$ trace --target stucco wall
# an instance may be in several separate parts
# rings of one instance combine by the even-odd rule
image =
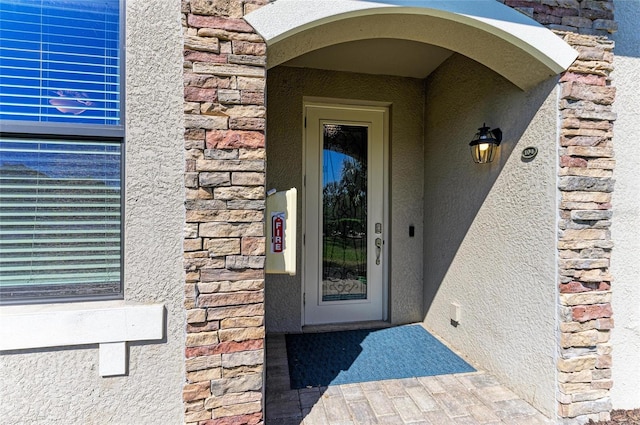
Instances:
[[[165,340],[129,345],[129,376],[103,378],[98,375],[98,346],[69,347],[12,352],[0,357],[0,424],[30,423],[63,424],[117,424],[150,423],[176,424],[183,422],[182,403],[184,333],[182,243],[184,221],[182,87],[182,37],[180,23],[180,3],[168,0],[151,2],[127,1],[126,147],[125,298],[131,301],[164,303],[167,311]]]
[[[640,262],[638,258],[640,251],[640,185],[638,137],[640,133],[640,81],[637,74],[640,69],[640,32],[637,27],[640,20],[640,2],[624,0],[614,0],[619,31],[612,36],[616,43],[614,65],[613,84],[617,89],[614,111],[619,115],[614,127],[614,146],[616,165],[614,176],[616,181],[613,202],[612,237],[615,243],[612,253],[611,270],[614,277],[612,306],[614,314],[615,328],[612,335],[613,353],[612,371],[614,384],[611,392],[613,408],[640,408],[640,364],[639,360],[640,346]]]
[[[421,80],[281,67],[277,67],[268,71],[267,90],[267,100],[269,113],[267,119],[267,188],[286,189],[293,187],[302,188],[302,124],[303,96],[314,96],[387,102],[391,102],[390,131],[390,206],[391,240],[390,315],[392,323],[404,323],[421,320],[422,304],[422,203],[423,159],[422,147],[423,93],[423,84]],[[299,331],[301,324],[301,273],[294,276],[266,275],[266,332]],[[302,203],[299,195],[298,212],[298,248],[300,252],[302,232],[301,225]],[[409,228],[411,224],[416,226],[416,237],[409,238]],[[301,258],[299,254],[297,270],[301,270]]]
[[[555,339],[556,279],[555,275],[557,118],[555,83],[549,80],[529,92],[523,92],[490,70],[460,55],[454,55],[428,78],[426,89],[425,150],[425,251],[424,260],[426,324],[476,365],[495,374],[521,396],[551,417],[555,414],[555,361],[557,343]],[[474,164],[471,158],[468,143],[482,123],[503,129],[504,138],[496,159],[490,164]],[[455,328],[450,321],[450,303],[460,303],[462,315],[461,323]],[[522,149],[529,146],[538,147],[539,153],[532,162],[521,161]]]

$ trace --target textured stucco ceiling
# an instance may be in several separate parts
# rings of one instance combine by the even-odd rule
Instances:
[[[453,53],[452,51],[428,44],[408,40],[390,39],[367,39],[337,44],[319,49],[302,55],[285,62],[284,65],[288,66],[350,72],[356,72],[379,75],[392,75],[417,78],[425,78]]]

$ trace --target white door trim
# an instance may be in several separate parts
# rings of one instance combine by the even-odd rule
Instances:
[[[381,292],[374,302],[380,307],[378,316],[362,320],[388,320],[389,289],[388,285],[389,267],[389,214],[389,207],[388,203],[389,185],[388,179],[389,173],[389,103],[351,102],[347,103],[343,100],[312,98],[305,98],[303,111],[305,123],[309,111],[324,111],[335,117],[336,113],[349,115],[350,117],[340,119],[346,122],[362,123],[368,120],[381,127],[382,143],[382,216],[383,229],[382,238],[385,242],[382,248],[381,281]],[[307,264],[307,254],[312,250],[314,258],[319,258],[319,252],[308,245],[310,241],[307,228],[308,212],[319,211],[319,202],[315,201],[316,208],[309,208],[314,203],[310,198],[306,186],[302,192],[302,226],[304,230],[303,243],[302,280],[302,310],[301,319],[303,325],[355,321],[351,319],[346,320],[337,316],[337,320],[327,319],[321,319],[309,316],[305,303],[319,303],[319,297],[317,293],[311,294],[307,292],[307,280],[311,273],[318,277],[318,270],[311,270],[315,266],[311,263]],[[307,164],[308,156],[307,127],[303,124],[303,172],[306,182],[309,165]],[[313,220],[318,221],[319,217]]]

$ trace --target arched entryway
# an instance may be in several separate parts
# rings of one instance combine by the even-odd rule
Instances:
[[[571,269],[576,261],[555,262],[559,246],[580,246],[596,233],[556,231],[570,221],[557,222],[556,186],[560,188],[563,201],[574,191],[589,190],[571,167],[584,150],[570,149],[557,170],[558,141],[577,143],[574,127],[595,117],[588,111],[576,110],[574,101],[600,95],[606,104],[608,90],[578,91],[582,84],[606,84],[607,77],[583,67],[612,59],[606,42],[575,34],[561,34],[573,46],[592,46],[564,77],[560,94],[556,77],[577,54],[541,26],[494,1],[455,2],[255,1],[246,4],[194,1],[189,4],[185,40],[185,98],[188,108],[185,123],[188,154],[187,215],[190,237],[184,241],[187,264],[187,304],[189,322],[221,327],[220,340],[203,349],[195,325],[188,328],[187,368],[199,368],[204,355],[222,356],[222,379],[213,362],[211,388],[198,385],[205,372],[188,374],[188,401],[214,396],[205,408],[216,407],[229,390],[249,393],[223,399],[235,408],[212,413],[219,416],[259,415],[264,318],[270,331],[301,328],[304,297],[301,280],[267,277],[266,316],[263,312],[264,256],[265,114],[268,118],[268,185],[278,189],[304,186],[302,141],[309,136],[304,128],[305,107],[325,106],[382,108],[388,115],[386,214],[382,222],[388,272],[386,319],[395,324],[419,319],[484,368],[493,371],[551,416],[555,410],[553,396],[558,389],[562,417],[607,410],[606,390],[597,392],[597,404],[573,402],[594,388],[608,386],[606,363],[583,365],[593,373],[594,387],[578,388],[559,380],[582,376],[557,374],[583,361],[576,328],[558,327],[572,321],[567,312],[607,299],[599,294],[572,294],[590,288],[593,274]],[[478,126],[484,123],[503,129],[504,138],[494,163],[482,166],[471,164],[467,144]],[[535,160],[520,159],[519,150],[538,149]],[[608,126],[613,119],[604,106],[596,118]],[[598,330],[598,354],[608,338],[608,329]],[[570,202],[560,207],[561,214],[574,216],[575,205]],[[370,61],[377,49],[394,60]],[[588,162],[600,170],[612,165],[598,159]],[[231,376],[242,376],[246,389],[239,389]],[[606,232],[598,232],[599,243],[608,244]],[[600,182],[603,193],[611,189],[607,178]],[[268,115],[264,103],[265,85],[268,91]],[[216,209],[215,214],[205,214],[202,208]]]
[[[318,1],[278,0],[244,17],[265,40],[268,46],[267,69],[292,61],[299,66],[307,60],[320,59],[317,50],[356,41],[387,39],[398,41],[412,41],[417,43],[406,48],[424,49],[428,46],[438,47],[464,55],[488,67],[523,89],[532,87],[540,82],[565,70],[577,58],[577,53],[548,29],[520,13],[493,0],[467,2],[455,1],[441,1],[428,3],[392,0],[368,2],[353,0],[322,0]],[[416,66],[422,63],[443,60],[442,53],[434,57],[416,55],[425,51],[403,50],[408,57],[394,56],[405,64],[395,63],[392,75],[396,75],[409,60]],[[356,62],[350,65],[340,64],[344,68],[366,70],[368,63]],[[323,67],[331,66],[335,61],[325,57]],[[311,52],[316,52],[303,60],[299,58]],[[368,61],[376,61],[376,57],[368,57]],[[349,62],[349,55],[340,58]],[[333,51],[340,53],[343,46]]]
[[[366,300],[382,304],[378,316],[366,318],[398,324],[421,321],[482,367],[510,380],[523,396],[551,415],[555,410],[554,318],[555,279],[554,253],[555,239],[555,173],[555,78],[576,58],[576,52],[549,30],[498,2],[439,2],[431,8],[404,2],[321,1],[313,2],[278,0],[244,17],[267,42],[267,187],[282,190],[298,187],[297,244],[298,272],[296,276],[266,275],[266,332],[296,332],[309,324],[359,321],[334,310],[319,316],[309,313],[317,306],[338,304],[326,288],[330,278],[313,267],[332,269],[335,259],[327,259],[327,229],[313,220],[321,220],[323,196],[314,188],[320,180],[313,168],[318,147],[308,143],[321,121],[330,126],[342,122],[358,125],[357,120],[335,116],[335,112],[381,110],[381,164],[376,174],[382,177],[379,188],[381,216],[368,223],[369,264],[376,260],[376,240],[382,240],[381,267],[355,277],[343,278],[339,283],[371,281],[372,275],[382,275],[381,293]],[[466,148],[477,127],[484,123],[502,127],[506,137],[498,160],[483,168],[472,163]],[[534,143],[541,153],[533,168],[520,161],[514,150]],[[345,294],[344,309],[351,312],[359,304]],[[452,310],[462,311],[464,320],[452,327]],[[529,186],[538,184],[543,193],[527,192]],[[333,112],[323,115],[313,112],[318,108]]]

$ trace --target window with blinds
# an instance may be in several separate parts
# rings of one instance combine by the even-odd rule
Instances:
[[[124,129],[121,123],[121,80],[120,0],[0,0],[0,302],[5,303],[116,298],[122,297],[122,192]]]

